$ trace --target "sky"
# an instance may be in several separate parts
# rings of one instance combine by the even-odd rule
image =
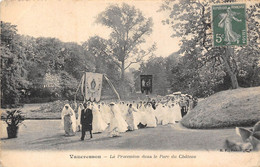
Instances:
[[[98,14],[106,9],[109,4],[121,3],[124,1],[111,1],[89,0],[85,1],[81,0],[29,0],[17,1],[10,0],[1,2],[1,20],[17,25],[18,33],[35,37],[54,37],[59,39],[64,42],[76,42],[80,44],[88,40],[92,36],[97,35],[104,38],[108,38],[110,31],[104,26],[95,23],[95,19]],[[142,47],[147,48],[156,42],[157,46],[155,53],[156,56],[168,57],[172,53],[178,51],[178,39],[172,38],[170,37],[173,31],[170,27],[162,24],[161,21],[167,17],[166,13],[157,12],[162,2],[153,0],[143,1],[136,0],[134,1],[125,1],[128,5],[133,5],[142,11],[145,17],[152,17],[154,23],[153,32],[150,36],[146,38],[146,44]]]

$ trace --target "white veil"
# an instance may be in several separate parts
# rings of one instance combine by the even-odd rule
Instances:
[[[76,116],[74,111],[70,106],[69,104],[65,104],[61,113],[62,122],[61,123],[62,127],[64,127],[64,116],[69,114],[71,115],[72,127],[73,131],[76,132],[77,125],[76,124]],[[66,109],[66,105],[68,108],[69,109]]]

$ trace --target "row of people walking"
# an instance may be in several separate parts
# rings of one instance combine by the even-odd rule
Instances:
[[[90,131],[90,136],[92,139],[92,133],[101,133],[107,131],[110,137],[117,136],[121,133],[128,131],[136,130],[140,128],[149,127],[156,127],[157,125],[161,125],[174,124],[182,119],[181,109],[178,103],[173,103],[165,104],[159,103],[155,104],[144,102],[135,103],[135,102],[130,103],[124,102],[114,103],[114,102],[107,104],[103,102],[99,103],[87,102],[79,105],[76,115],[71,107],[67,103],[64,107],[62,111],[62,122],[64,125],[65,135],[72,136],[70,135],[75,135],[76,130],[82,131],[82,135],[81,139],[84,140],[85,135],[85,131]]]

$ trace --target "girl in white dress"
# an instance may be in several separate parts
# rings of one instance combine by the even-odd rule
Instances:
[[[81,103],[80,102],[78,109],[77,116],[78,114],[77,119],[76,123],[77,121],[77,127],[79,132],[81,130],[81,126],[80,122],[81,118],[81,112],[84,108],[83,104]]]
[[[175,115],[173,109],[172,105],[173,106],[170,102],[167,107],[168,111],[168,123],[173,124],[175,124]]]
[[[148,117],[148,115],[146,111],[146,106],[145,102],[142,102],[140,105],[138,111],[139,109],[139,120],[141,124],[146,125],[147,125],[148,119],[147,115]]]
[[[132,131],[138,129],[137,125],[139,124],[137,116],[138,111],[134,106],[133,108],[132,104],[129,104],[128,113],[126,117],[126,121],[128,125],[128,130]]]
[[[97,104],[93,104],[92,107],[93,120],[92,125],[92,129],[93,127],[92,132],[95,133],[100,133],[104,131],[107,127],[107,125],[103,119],[100,113],[100,105],[98,106]]]
[[[146,109],[146,120],[147,126],[145,127],[155,127],[157,126],[156,119],[154,112],[154,108],[153,110],[151,103],[148,103]]]
[[[128,113],[128,108],[125,103],[126,102],[120,102],[119,105],[119,109],[120,107],[121,114],[124,119],[125,121],[126,119],[126,117]]]
[[[111,117],[111,119],[108,131],[109,131],[110,137],[114,137],[119,135],[119,133],[126,132],[128,130],[128,126],[126,122],[125,121],[122,116],[119,108],[114,104],[116,103],[110,103],[110,110],[112,114]]]
[[[179,122],[182,118],[181,114],[181,110],[180,106],[178,102],[175,102],[173,108],[175,120],[175,122]]]
[[[69,104],[66,104],[63,109],[61,113],[62,122],[61,122],[63,127],[64,125],[65,135],[71,136],[75,135],[77,126],[76,123],[76,118],[75,113],[72,108],[71,108]]]
[[[162,125],[167,125],[169,122],[169,109],[167,105],[165,103],[162,107]]]
[[[103,119],[106,123],[107,124],[109,124],[111,119],[111,114],[109,106],[103,102],[102,101],[100,108],[100,112]]]
[[[163,112],[164,109],[162,104],[160,103],[159,103],[156,108],[155,113],[156,119],[157,117],[157,124],[160,125],[161,125],[164,118],[164,110]]]

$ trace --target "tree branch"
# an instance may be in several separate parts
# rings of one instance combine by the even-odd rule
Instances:
[[[131,62],[123,69],[125,70],[131,66],[131,65],[139,62],[141,61],[134,61],[136,62]]]
[[[128,50],[126,53],[127,56],[137,44],[137,42],[136,44],[137,40],[138,40],[148,31],[143,31],[142,33],[138,35],[138,37],[132,42],[132,46],[131,44],[127,50]]]
[[[92,46],[96,49],[99,50],[103,53],[111,60],[112,60],[112,62],[120,68],[121,68],[120,64],[117,62],[108,54],[102,49],[96,48],[98,47]]]
[[[152,48],[149,49],[149,52],[148,52],[140,57],[135,60],[137,61],[131,62],[125,67],[125,70],[131,66],[131,65],[142,61],[142,59],[148,55],[153,52],[154,48],[154,44],[152,47]]]

